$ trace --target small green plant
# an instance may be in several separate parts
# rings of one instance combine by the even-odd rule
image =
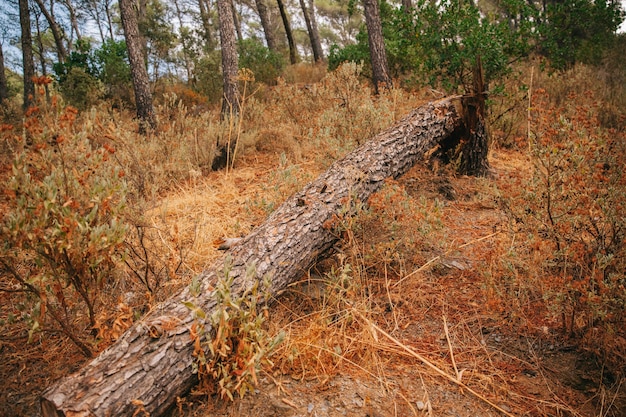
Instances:
[[[115,150],[109,144],[95,149],[84,136],[72,133],[77,110],[70,107],[60,110],[53,107],[43,111],[36,107],[29,110],[25,126],[32,144],[21,149],[23,140],[16,140],[15,158],[7,189],[6,211],[0,222],[0,275],[5,283],[1,290],[24,294],[18,305],[21,321],[29,325],[31,339],[42,329],[57,330],[69,337],[87,357],[92,355],[82,329],[96,327],[97,313],[102,304],[103,289],[114,281],[117,262],[123,253],[122,246],[126,232],[124,219],[126,185],[123,172],[112,164],[110,159]]]
[[[261,302],[268,299],[268,291],[272,283],[267,276],[260,280],[256,277],[256,269],[253,264],[247,268],[245,282],[254,282],[240,294],[233,292],[234,278],[231,274],[232,260],[227,258],[223,274],[219,279],[214,294],[216,306],[209,316],[192,302],[185,302],[186,306],[193,312],[195,320],[191,330],[191,334],[195,344],[194,353],[196,360],[195,365],[200,381],[201,388],[209,394],[216,393],[223,399],[227,398],[232,401],[237,394],[242,399],[258,382],[258,375],[264,365],[272,365],[269,356],[285,337],[283,332],[270,339],[262,327],[267,317],[267,306]],[[198,294],[199,283],[195,279],[190,286],[191,294]]]

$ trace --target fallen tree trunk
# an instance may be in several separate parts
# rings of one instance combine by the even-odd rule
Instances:
[[[230,250],[229,257],[232,264],[230,276],[234,277],[232,294],[240,294],[251,286],[255,277],[246,277],[247,266],[256,265],[256,278],[268,275],[272,278],[270,294],[275,297],[290,284],[301,277],[338,239],[334,226],[337,218],[350,212],[351,205],[358,201],[364,202],[381,187],[386,178],[395,178],[405,173],[417,162],[436,152],[444,152],[457,146],[464,131],[462,102],[458,96],[427,104],[413,111],[394,126],[381,133],[331,166],[328,170],[285,202],[261,225]],[[77,373],[61,379],[43,393],[41,401],[43,417],[62,416],[133,416],[138,409],[147,411],[153,417],[161,414],[192,387],[197,380],[192,371],[193,357],[193,343],[189,330],[194,318],[183,301],[191,301],[210,316],[216,304],[212,289],[225,266],[223,258],[200,275],[200,296],[194,297],[187,288],[157,307],[132,327],[115,343]]]

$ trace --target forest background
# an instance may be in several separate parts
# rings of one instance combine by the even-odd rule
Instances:
[[[371,321],[392,314],[385,326],[401,328],[403,314],[414,317],[425,302],[416,295],[409,271],[430,283],[443,271],[425,268],[435,263],[474,282],[463,308],[447,298],[443,305],[460,316],[472,305],[472,317],[489,317],[491,330],[573,350],[596,370],[578,397],[552,399],[529,404],[511,394],[507,406],[520,414],[623,415],[626,350],[624,311],[626,307],[624,185],[626,74],[622,62],[626,47],[624,35],[616,33],[625,15],[618,1],[377,1],[187,0],[162,1],[60,0],[7,0],[0,5],[1,201],[0,295],[2,299],[0,349],[5,384],[0,405],[6,415],[33,413],[37,395],[53,380],[74,370],[73,359],[93,357],[159,301],[186,285],[215,257],[222,238],[245,235],[287,197],[347,152],[391,124],[420,103],[452,94],[470,94],[475,65],[480,58],[486,82],[492,171],[470,185],[445,167],[431,164],[430,171],[449,194],[418,196],[409,193],[407,184],[392,182],[342,228],[341,256],[318,268],[329,296],[311,300],[319,317],[342,317],[325,323],[313,340],[334,348],[304,349],[293,336],[274,349],[273,366],[254,349],[267,350],[286,325],[253,314],[254,334],[232,334],[249,342],[250,351],[238,352],[252,368],[215,372],[206,392],[225,398],[241,396],[254,385],[254,369],[274,374],[309,366],[321,380],[339,369],[337,356],[363,368],[370,358],[394,354],[373,344],[352,348],[350,338],[364,331],[342,315],[348,305],[358,305]],[[465,202],[468,220],[486,207],[498,214],[488,248],[468,244],[482,238],[468,235],[460,244],[447,220],[445,196]],[[488,395],[499,396],[498,381],[477,380]],[[411,234],[402,232],[415,222],[423,225]],[[343,343],[322,338],[341,332]],[[232,308],[239,310],[251,300],[237,300]],[[467,244],[476,248],[471,255],[459,250]],[[451,252],[470,262],[449,261]],[[241,357],[224,358],[224,363],[241,363]],[[388,279],[398,280],[395,295]],[[530,359],[535,373],[542,364]],[[309,331],[323,324],[307,322]],[[247,327],[235,320],[232,329]],[[439,285],[457,286],[443,279]]]

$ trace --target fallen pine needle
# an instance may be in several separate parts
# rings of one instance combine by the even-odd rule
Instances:
[[[354,309],[355,313],[372,328],[380,333],[396,345],[421,362],[426,366],[440,375],[472,394],[477,398],[481,400],[505,415],[509,417],[515,417],[510,413],[509,413],[486,398],[463,383],[439,368],[433,364],[427,359],[386,332],[381,328],[361,314],[358,310]]]
[[[423,265],[402,278],[393,284],[393,289],[400,284],[400,283],[418,273],[424,270],[431,264],[437,261],[442,259],[442,257],[449,253],[453,251],[452,249],[447,251],[444,255],[440,255],[436,256],[428,261]],[[490,234],[471,241],[460,246],[454,249],[455,250],[463,248],[479,242],[490,238],[500,233],[500,230]]]

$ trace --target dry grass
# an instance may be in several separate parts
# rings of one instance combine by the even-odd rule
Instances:
[[[500,143],[489,157],[495,177],[487,179],[455,177],[453,171],[417,167],[397,182],[393,181],[369,200],[369,207],[343,224],[343,239],[333,257],[314,268],[273,304],[268,329],[270,337],[284,330],[287,337],[274,356],[275,368],[267,371],[272,378],[287,374],[298,381],[317,381],[319,390],[328,388],[331,378],[341,375],[376,381],[382,391],[391,392],[407,373],[422,384],[420,393],[399,392],[407,414],[416,415],[415,400],[428,404],[424,413],[430,415],[446,401],[435,394],[444,382],[452,382],[461,393],[471,393],[482,409],[513,415],[592,415],[615,394],[608,385],[597,385],[596,394],[569,386],[558,368],[587,356],[569,352],[570,342],[559,330],[559,324],[544,302],[542,281],[535,278],[544,253],[531,247],[508,216],[502,198],[523,189],[533,170],[527,151],[525,94],[518,94],[513,112],[502,110]],[[358,67],[348,66],[321,79],[322,69],[295,66],[286,77],[291,81],[260,92],[248,100],[240,138],[242,147],[234,169],[228,172],[209,172],[215,147],[226,139],[229,130],[213,112],[196,114],[167,94],[159,107],[160,133],[146,139],[135,134],[136,128],[129,114],[111,113],[103,107],[83,114],[79,132],[98,144],[116,147],[115,160],[125,171],[132,188],[133,222],[146,230],[145,246],[163,271],[161,292],[145,298],[140,286],[128,284],[136,297],[125,301],[136,313],[188,283],[188,279],[222,255],[214,243],[222,238],[246,235],[283,201],[352,148],[390,124],[429,97],[395,90],[376,97],[358,81]],[[10,357],[11,373],[24,363],[24,372],[35,374],[27,363],[54,344],[53,353],[43,355],[48,363],[67,348],[67,340],[49,334],[32,352]],[[575,68],[565,85],[535,69],[533,87],[554,88],[555,94],[564,98],[568,87],[581,87],[594,76],[584,67]],[[103,312],[100,330],[112,340],[127,316],[114,299],[118,309]],[[40,375],[39,388],[66,370],[51,369]],[[22,329],[10,335],[16,342],[1,339],[11,350],[24,334]],[[619,405],[612,406],[603,415],[619,415]],[[298,85],[298,80],[319,78],[316,84]],[[9,389],[16,390],[21,381],[11,379]],[[528,68],[522,68],[522,78],[530,79]],[[595,382],[597,369],[588,367]]]

